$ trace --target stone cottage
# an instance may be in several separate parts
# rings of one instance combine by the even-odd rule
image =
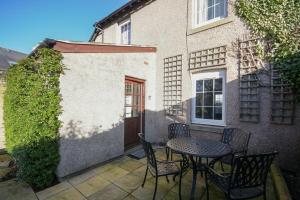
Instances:
[[[238,127],[252,133],[249,146],[249,152],[270,151],[276,149],[280,152],[279,161],[281,167],[293,170],[300,166],[299,158],[300,154],[299,144],[300,138],[300,109],[295,104],[288,86],[282,84],[275,70],[266,65],[256,57],[255,48],[261,40],[249,38],[249,32],[243,23],[234,13],[234,1],[230,0],[131,0],[124,6],[94,24],[95,29],[88,43],[82,43],[46,40],[43,44],[62,52],[67,70],[61,78],[61,92],[63,99],[63,107],[60,149],[61,161],[57,172],[61,177],[123,154],[126,149],[138,144],[137,132],[144,132],[147,140],[154,142],[164,142],[167,137],[167,125],[174,120],[189,124],[194,137],[219,139],[224,127]],[[263,70],[273,73],[267,73],[257,73]]]

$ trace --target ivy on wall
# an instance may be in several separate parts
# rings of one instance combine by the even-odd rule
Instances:
[[[61,98],[59,91],[59,79],[60,75],[63,71],[62,58],[61,54],[51,49],[42,48],[38,50],[35,54],[25,59],[8,70],[6,81],[7,87],[4,98],[4,121],[7,151],[11,153],[16,160],[18,169],[17,177],[28,183],[36,189],[42,189],[52,184],[55,179],[55,171],[59,162],[58,141],[59,137],[58,133],[61,123],[58,118],[61,112],[60,102]]]
[[[296,0],[237,0],[235,6],[237,15],[244,21],[251,31],[252,35],[255,37],[264,38],[267,44],[267,48],[263,51],[261,51],[261,56],[268,61],[273,64],[275,68],[279,70],[283,79],[287,80],[291,86],[298,102],[300,102],[300,22],[299,18],[300,8],[300,1]]]

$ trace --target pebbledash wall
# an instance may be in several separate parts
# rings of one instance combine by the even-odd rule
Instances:
[[[145,89],[147,93],[145,101],[146,116],[152,115],[147,113],[151,110],[155,110],[156,57],[155,52],[144,52],[140,53],[62,53],[64,58],[62,63],[66,66],[65,74],[60,77],[60,88],[63,101],[61,103],[63,111],[59,119],[64,123],[60,130],[60,163],[57,170],[57,176],[62,177],[121,155],[124,153],[124,104],[125,76],[138,77],[145,80]],[[155,127],[154,120],[148,117],[145,120],[145,130],[148,132],[155,132]]]
[[[270,151],[275,149],[280,152],[279,161],[281,167],[296,171],[300,164],[300,130],[300,114],[299,105],[296,109],[296,117],[294,121],[294,125],[275,125],[270,122],[271,103],[270,94],[270,88],[261,88],[261,98],[260,119],[259,123],[252,123],[240,122],[239,115],[239,95],[238,64],[237,53],[233,46],[236,41],[249,33],[245,26],[234,13],[234,1],[230,0],[228,4],[228,17],[218,21],[199,28],[192,28],[192,0],[155,0],[149,4],[130,13],[131,27],[131,43],[141,45],[149,45],[157,47],[155,94],[155,109],[160,112],[154,112],[156,127],[155,131],[146,131],[145,133],[148,140],[158,142],[167,137],[167,124],[174,120],[183,121],[191,125],[192,133],[194,137],[207,137],[217,139],[221,137],[221,133],[224,127],[203,125],[199,124],[191,124],[191,109],[192,87],[191,77],[195,74],[210,71],[225,70],[226,74],[226,126],[231,127],[239,127],[252,133],[249,148],[250,152],[257,152]],[[182,68],[183,78],[182,88],[183,92],[182,101],[184,104],[184,114],[175,118],[167,117],[163,112],[163,92],[164,58],[178,55],[183,55],[183,64]],[[188,70],[188,54],[191,52],[220,46],[227,45],[227,50],[226,65],[193,71]],[[118,22],[117,20],[109,26],[103,28],[103,35],[99,35],[95,40],[96,42],[113,43],[118,43],[117,32],[118,26]]]

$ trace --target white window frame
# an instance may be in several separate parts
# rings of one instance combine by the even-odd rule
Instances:
[[[211,125],[221,126],[225,126],[226,118],[226,75],[225,70],[221,70],[223,71],[206,72],[194,74],[192,76],[192,100],[191,115],[192,123],[196,124]],[[222,89],[223,98],[222,107],[222,120],[204,119],[200,118],[196,118],[196,81],[198,80],[217,79],[219,78],[223,78]]]
[[[209,0],[193,0],[192,3],[192,26],[193,28],[197,28],[203,26],[217,21],[226,18],[228,15],[228,8],[227,10],[228,4],[228,0],[224,0],[224,5],[225,3],[224,10],[224,16],[217,17],[210,20],[202,21],[200,19],[202,14],[200,14],[202,9],[202,13],[205,6],[206,11],[206,13],[208,9],[207,2]],[[199,23],[197,22],[199,21]],[[198,19],[199,17],[199,20]]]
[[[118,35],[117,33],[119,44],[130,45],[131,43],[131,19],[128,19],[124,21],[120,23],[119,22],[118,31]],[[127,36],[128,38],[126,39],[128,39],[127,43],[125,43],[123,42],[122,33],[122,27],[126,25],[127,25],[130,24],[130,28]]]

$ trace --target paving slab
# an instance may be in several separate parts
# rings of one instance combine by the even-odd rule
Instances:
[[[130,172],[133,171],[138,168],[144,165],[144,164],[135,160],[130,158],[131,159],[127,160],[126,161],[119,164],[119,167],[126,170]]]
[[[90,170],[88,171],[76,176],[74,176],[68,179],[68,182],[74,186],[75,186],[93,177],[97,176],[97,174],[94,170]]]
[[[130,193],[132,192],[140,186],[141,186],[143,180],[143,176],[138,176],[131,173],[132,174],[128,174],[120,178],[113,181],[113,183],[127,192]]]
[[[86,199],[79,191],[74,188],[70,188],[70,189],[65,190],[52,196],[49,198],[46,199],[48,200],[86,200]]]
[[[0,199],[3,200],[37,200],[37,197],[31,188],[31,187],[24,183],[16,181],[17,180],[11,180],[7,181],[0,183]]]
[[[115,167],[100,174],[99,176],[100,176],[109,181],[113,181],[123,176],[124,176],[129,173],[128,171],[116,166]]]
[[[40,200],[44,200],[49,198],[65,190],[72,188],[72,185],[70,184],[66,181],[63,182],[51,187],[39,192],[36,194],[39,199]]]
[[[115,185],[114,184],[110,184],[98,192],[88,197],[88,200],[120,200],[126,198],[129,194]]]
[[[110,184],[110,182],[106,180],[99,175],[96,176],[85,181],[75,186],[75,188],[79,191],[86,197],[87,197],[101,190]]]

